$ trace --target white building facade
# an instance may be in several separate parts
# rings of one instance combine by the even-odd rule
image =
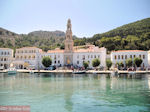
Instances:
[[[0,66],[5,68],[5,69],[9,68],[11,63],[12,63],[13,59],[13,50],[9,48],[0,48]]]
[[[81,46],[74,47],[74,43],[72,37],[72,28],[71,21],[69,18],[67,25],[66,35],[65,42],[65,49],[63,50],[59,50],[61,49],[57,48],[54,50],[48,50],[47,52],[43,52],[42,49],[41,49],[34,47],[25,47],[18,49],[16,49],[15,57],[15,61],[13,63],[16,67],[17,68],[24,69],[22,68],[27,68],[27,66],[35,66],[35,69],[43,69],[44,67],[42,63],[42,59],[46,56],[50,57],[52,60],[52,65],[59,66],[71,65],[76,66],[82,67],[83,66],[83,62],[85,61],[89,62],[89,67],[92,67],[92,60],[96,58],[100,59],[101,64],[99,65],[105,67],[106,65],[106,48],[102,47],[102,48],[97,47],[93,45],[86,45],[81,47]]]
[[[34,66],[35,70],[36,69],[40,68],[40,62],[41,64],[40,60],[40,56],[42,51],[43,50],[35,47],[22,47],[24,48],[16,49],[15,57],[15,61],[14,59],[13,63],[16,68],[21,69],[25,68],[29,66]]]
[[[133,60],[134,58],[138,57],[142,59],[143,61],[141,65],[141,67],[148,67],[149,66],[148,61],[148,52],[147,51],[139,50],[121,50],[117,51],[112,51],[111,54],[111,60],[113,64],[113,67],[116,67],[116,64],[120,62],[124,62],[123,63],[125,67],[126,65],[125,61],[130,58]]]
[[[49,50],[48,52],[44,53],[41,54],[41,59],[40,59],[42,63],[42,58],[45,56],[49,56],[52,60],[52,65],[60,66],[71,65],[76,66],[83,67],[83,63],[84,61],[89,62],[89,67],[92,67],[92,60],[96,58],[98,58],[99,59],[101,63],[100,66],[105,67],[106,65],[106,48],[100,48],[93,45],[87,45],[74,47],[74,43],[72,37],[72,28],[71,21],[69,18],[67,25],[66,35],[65,44],[65,49],[63,50],[58,49],[58,48],[54,50]],[[39,64],[42,65],[42,64],[43,63]],[[81,47],[83,48],[80,48]]]

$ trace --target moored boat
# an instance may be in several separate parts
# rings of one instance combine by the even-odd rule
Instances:
[[[12,67],[8,69],[7,72],[9,74],[16,74],[17,72],[16,68],[12,68]]]
[[[87,72],[85,71],[74,71],[71,73],[78,74],[83,74]]]

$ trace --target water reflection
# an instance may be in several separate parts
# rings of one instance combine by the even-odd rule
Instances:
[[[25,74],[20,74],[8,76],[7,74],[0,74],[0,105],[19,104],[24,105],[22,104],[27,104],[31,105],[33,109],[37,109],[36,105],[40,105],[38,109],[42,109],[43,105],[47,107],[46,109],[51,108],[51,111],[65,111],[69,112],[76,111],[99,111],[100,109],[106,111],[112,110],[113,111],[117,111],[116,108],[124,109],[128,111],[134,110],[134,106],[138,106],[137,110],[141,110],[146,111],[150,109],[150,75],[147,74],[143,79],[133,79],[121,78],[113,77],[108,79],[106,75],[98,74],[84,74],[80,75],[74,74],[52,74],[47,73],[43,74],[31,74],[23,73]]]

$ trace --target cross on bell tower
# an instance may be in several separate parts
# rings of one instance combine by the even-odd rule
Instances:
[[[73,43],[74,45],[72,38],[72,28],[71,21],[72,20],[68,19],[67,26],[66,34],[65,45],[65,52],[73,52]]]

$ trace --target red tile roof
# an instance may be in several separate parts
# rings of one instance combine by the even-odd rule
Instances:
[[[143,52],[145,50],[119,50],[117,51],[111,51],[114,52]]]

